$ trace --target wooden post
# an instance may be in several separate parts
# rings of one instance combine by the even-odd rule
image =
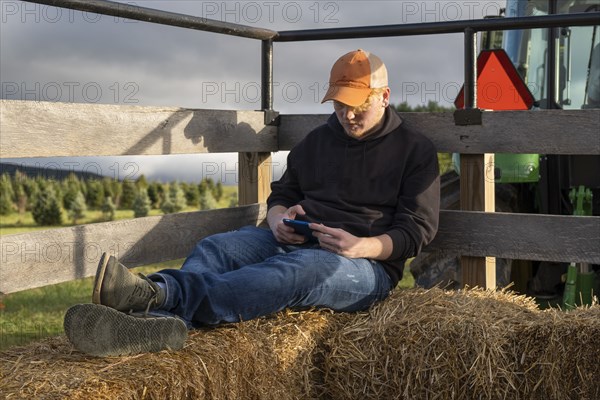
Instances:
[[[467,211],[495,211],[494,170],[494,154],[461,154],[460,181],[460,199],[461,209]],[[477,96],[478,92],[477,85],[478,70],[477,59],[477,36],[475,30],[471,28],[466,28],[464,34],[464,61],[465,65],[464,102],[464,110],[455,112],[455,124],[460,125],[482,125],[482,111],[477,109]],[[461,256],[461,281],[463,286],[490,288],[495,288],[495,258],[489,257],[475,257]]]
[[[494,154],[461,154],[460,171],[460,196],[461,210],[495,212],[494,176]],[[495,257],[477,257],[461,256],[461,281],[463,286],[488,288],[492,289],[496,287]]]
[[[239,164],[238,197],[240,206],[256,203],[265,203],[270,193],[270,186],[272,179],[272,165],[270,152],[240,152],[238,155]]]
[[[238,152],[239,168],[238,195],[239,205],[246,205],[256,203],[265,203],[270,193],[270,186],[272,179],[272,165],[270,152]],[[266,126],[273,125],[278,125],[275,121],[278,113],[273,110],[273,42],[270,38],[262,41],[261,46],[261,108],[264,114],[264,123]]]

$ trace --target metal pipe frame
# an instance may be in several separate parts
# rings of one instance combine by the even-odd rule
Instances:
[[[476,33],[480,31],[544,28],[548,28],[553,32],[560,26],[584,26],[597,25],[600,18],[600,12],[572,14],[558,14],[545,16],[422,23],[307,30],[281,31],[281,32],[176,13],[105,0],[24,0],[34,3],[160,24],[229,35],[262,40],[261,72],[262,90],[261,108],[266,111],[265,121],[274,119],[273,108],[273,42],[284,42],[341,39],[404,36],[438,34],[464,33],[465,91],[465,109],[477,108],[476,89],[477,68],[476,59]],[[547,93],[555,92],[555,70],[549,63]],[[549,0],[551,6],[556,5],[555,0]],[[553,101],[549,101],[548,107],[553,107]],[[551,33],[550,40],[556,35]],[[551,56],[552,48],[547,56]]]
[[[477,108],[477,38],[476,31],[471,28],[467,28],[464,33],[464,109],[470,109]]]
[[[273,110],[273,42],[270,40],[263,40],[261,47],[262,56],[261,63],[261,90],[262,94],[261,99],[261,110]]]
[[[119,17],[160,24],[262,40],[271,40],[279,42],[382,37],[461,33],[470,28],[477,32],[484,31],[522,29],[545,28],[563,26],[584,26],[597,25],[600,18],[600,12],[571,14],[561,14],[542,16],[494,19],[467,20],[438,22],[357,27],[288,31],[276,31],[176,13],[106,0],[24,0],[29,2]]]
[[[546,95],[547,102],[546,107],[548,109],[557,109],[557,87],[556,83],[558,70],[557,69],[557,62],[556,58],[557,54],[558,28],[553,26],[548,28],[548,39],[547,56]],[[555,15],[558,10],[557,0],[549,0],[548,3],[549,15]]]
[[[248,38],[263,40],[271,39],[277,35],[276,31],[220,21],[211,19],[170,12],[123,3],[105,0],[25,0],[28,2],[106,15],[164,25],[179,27]]]
[[[265,125],[269,125],[278,124],[277,120],[278,114],[277,112],[273,110],[273,40],[263,40],[261,44],[261,108],[264,112],[264,121]]]
[[[483,31],[543,28],[562,26],[582,26],[597,25],[600,18],[600,12],[588,13],[562,14],[543,16],[508,18],[421,23],[357,27],[285,31],[280,31],[273,40],[277,42],[303,41],[337,39],[382,37],[439,34],[462,33],[468,28],[478,32]]]

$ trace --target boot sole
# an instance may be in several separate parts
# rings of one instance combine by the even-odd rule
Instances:
[[[68,309],[64,321],[64,330],[67,337],[76,349],[84,353],[98,357],[131,355],[166,350],[178,350],[182,348],[187,337],[187,327],[181,319],[174,317],[136,317],[101,305],[91,304],[79,304]]]
[[[110,258],[107,253],[103,253],[99,262],[98,267],[94,281],[92,296],[92,302],[95,304],[101,304],[100,293],[107,265]]]

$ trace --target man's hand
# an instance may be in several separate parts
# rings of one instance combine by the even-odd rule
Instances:
[[[386,234],[374,237],[358,237],[353,235],[342,229],[327,227],[321,224],[312,223],[308,226],[313,230],[313,236],[317,237],[321,248],[342,256],[349,258],[365,258],[377,260],[385,260],[391,255],[393,244],[391,238]]]
[[[296,205],[289,208],[281,206],[275,206],[269,209],[267,216],[268,223],[271,230],[277,241],[281,243],[292,244],[301,244],[307,241],[307,238],[302,235],[295,233],[294,229],[284,224],[282,219],[295,219],[297,215],[305,215],[306,213],[300,205]]]

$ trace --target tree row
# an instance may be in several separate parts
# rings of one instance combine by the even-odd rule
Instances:
[[[18,171],[13,176],[4,173],[0,177],[0,216],[15,213],[23,214],[30,211],[37,225],[62,225],[64,214],[75,224],[84,217],[87,210],[101,210],[104,221],[114,220],[116,210],[133,210],[135,218],[147,216],[151,209],[159,209],[165,214],[178,212],[190,207],[202,210],[215,208],[224,195],[222,182],[215,182],[208,177],[198,184],[174,181],[169,183],[148,182],[143,174],[136,181],[128,180],[121,181],[109,178],[95,179],[80,179],[73,173],[63,180],[48,179],[40,176],[30,177]],[[237,196],[231,196],[228,203],[230,207],[237,205]]]

